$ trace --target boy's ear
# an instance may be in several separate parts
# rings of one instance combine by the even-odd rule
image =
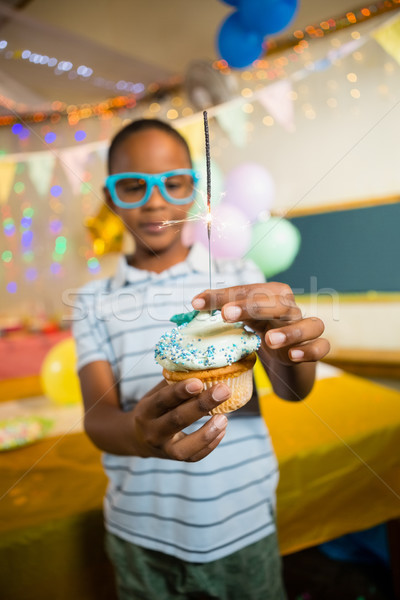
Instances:
[[[109,192],[108,188],[104,186],[103,189],[103,194],[105,203],[114,213],[115,211],[115,206],[111,198],[110,192]]]

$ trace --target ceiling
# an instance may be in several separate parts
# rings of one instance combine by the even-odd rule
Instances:
[[[183,76],[191,60],[199,59],[215,59],[217,55],[214,44],[216,33],[223,19],[232,11],[232,7],[218,0],[71,0],[67,2],[50,0],[10,0],[0,3],[0,40],[7,40],[7,46],[0,51],[0,93],[29,109],[43,107],[56,100],[72,104],[99,102],[111,96],[140,90],[155,82],[165,82],[174,75]],[[301,0],[297,18],[288,28],[288,32],[319,22],[330,17],[341,16],[350,10],[360,8],[360,0]],[[57,70],[48,66],[46,59],[52,58],[64,61],[69,70]],[[21,54],[25,50],[38,55],[36,59],[47,64],[35,64]],[[88,76],[76,76],[78,67]],[[128,86],[123,89],[115,88],[118,81],[120,86]]]

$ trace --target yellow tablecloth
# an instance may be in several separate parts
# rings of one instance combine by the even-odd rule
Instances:
[[[262,397],[262,411],[268,425],[280,466],[280,481],[277,494],[278,528],[281,552],[287,554],[334,538],[349,532],[361,530],[400,516],[400,393],[351,375],[344,374],[338,377],[317,381],[313,391],[306,400],[298,403],[287,403],[272,394]]]
[[[280,465],[281,476],[278,491],[278,526],[281,550],[285,554],[334,538],[348,532],[363,529],[400,516],[400,393],[388,389],[351,375],[345,375],[317,381],[311,395],[302,403],[288,403],[267,392],[262,398],[262,410],[271,434]],[[15,600],[33,600],[47,598],[62,600],[112,599],[110,573],[102,547],[101,505],[106,483],[100,461],[100,454],[81,432],[47,439],[29,447],[0,454],[0,597]]]

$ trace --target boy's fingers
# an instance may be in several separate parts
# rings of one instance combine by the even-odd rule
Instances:
[[[151,402],[152,410],[155,416],[159,416],[178,406],[183,402],[199,394],[203,389],[203,383],[197,378],[193,377],[171,385],[164,381],[165,385],[160,387],[157,391],[155,387],[151,392],[155,390],[155,395],[148,400]]]
[[[280,320],[284,323],[288,321],[298,321],[303,317],[300,309],[296,304],[293,297],[285,296],[271,296],[257,295],[252,298],[232,303],[228,303],[224,305],[221,312],[224,320],[228,322],[247,321],[253,322],[271,320]]]
[[[306,341],[316,339],[324,332],[324,324],[320,318],[313,317],[303,319],[301,322],[291,324],[281,328],[275,328],[268,331],[265,336],[265,343],[272,349],[276,349],[281,348],[295,344],[299,344]]]
[[[146,397],[155,393],[157,393],[162,389],[166,387],[167,383],[164,378],[160,382],[145,394]]]
[[[181,434],[170,440],[165,446],[165,450],[170,458],[175,460],[193,462],[200,460],[206,456],[217,446],[224,436],[227,423],[227,418],[223,415],[215,415],[197,431],[187,435]]]
[[[230,397],[230,389],[224,384],[218,384],[174,408],[163,415],[158,420],[159,433],[162,438],[168,438],[181,431],[196,421],[203,417],[208,415],[210,411],[226,400]]]
[[[199,452],[195,454],[190,457],[190,462],[196,462],[201,460],[207,456],[209,454],[218,446],[220,442],[223,438],[225,436],[226,430],[223,430],[215,439],[215,440],[206,447]]]
[[[225,304],[236,300],[245,299],[249,292],[249,289],[257,286],[246,285],[248,286],[236,286],[228,288],[218,289],[213,290],[213,289],[206,290],[192,299],[192,305],[195,310],[209,310],[220,309]]]
[[[291,348],[288,353],[289,357],[292,362],[312,362],[321,360],[325,356],[327,355],[330,349],[330,344],[328,340],[323,338],[318,339],[307,343],[300,346]]]
[[[220,289],[212,289],[206,290],[192,299],[192,305],[195,310],[206,310],[221,309],[224,305],[229,303],[233,305],[242,301],[251,300],[257,296],[263,296],[267,301],[271,298],[278,296],[287,297],[287,302],[294,301],[293,293],[291,289],[288,285],[278,282],[272,282],[268,283],[236,286]]]

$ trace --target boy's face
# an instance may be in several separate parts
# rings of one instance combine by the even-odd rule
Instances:
[[[183,223],[161,226],[164,221],[184,220],[192,203],[181,205],[174,205],[166,201],[161,194],[157,186],[154,186],[152,193],[146,204],[140,207],[128,209],[120,208],[113,203],[107,189],[105,189],[106,201],[112,210],[122,219],[128,230],[135,237],[136,247],[146,251],[162,252],[181,242],[180,238]],[[116,148],[111,167],[111,174],[126,172],[136,172],[150,174],[160,173],[180,168],[191,168],[190,160],[184,145],[168,133],[154,129],[148,129],[131,135]]]

